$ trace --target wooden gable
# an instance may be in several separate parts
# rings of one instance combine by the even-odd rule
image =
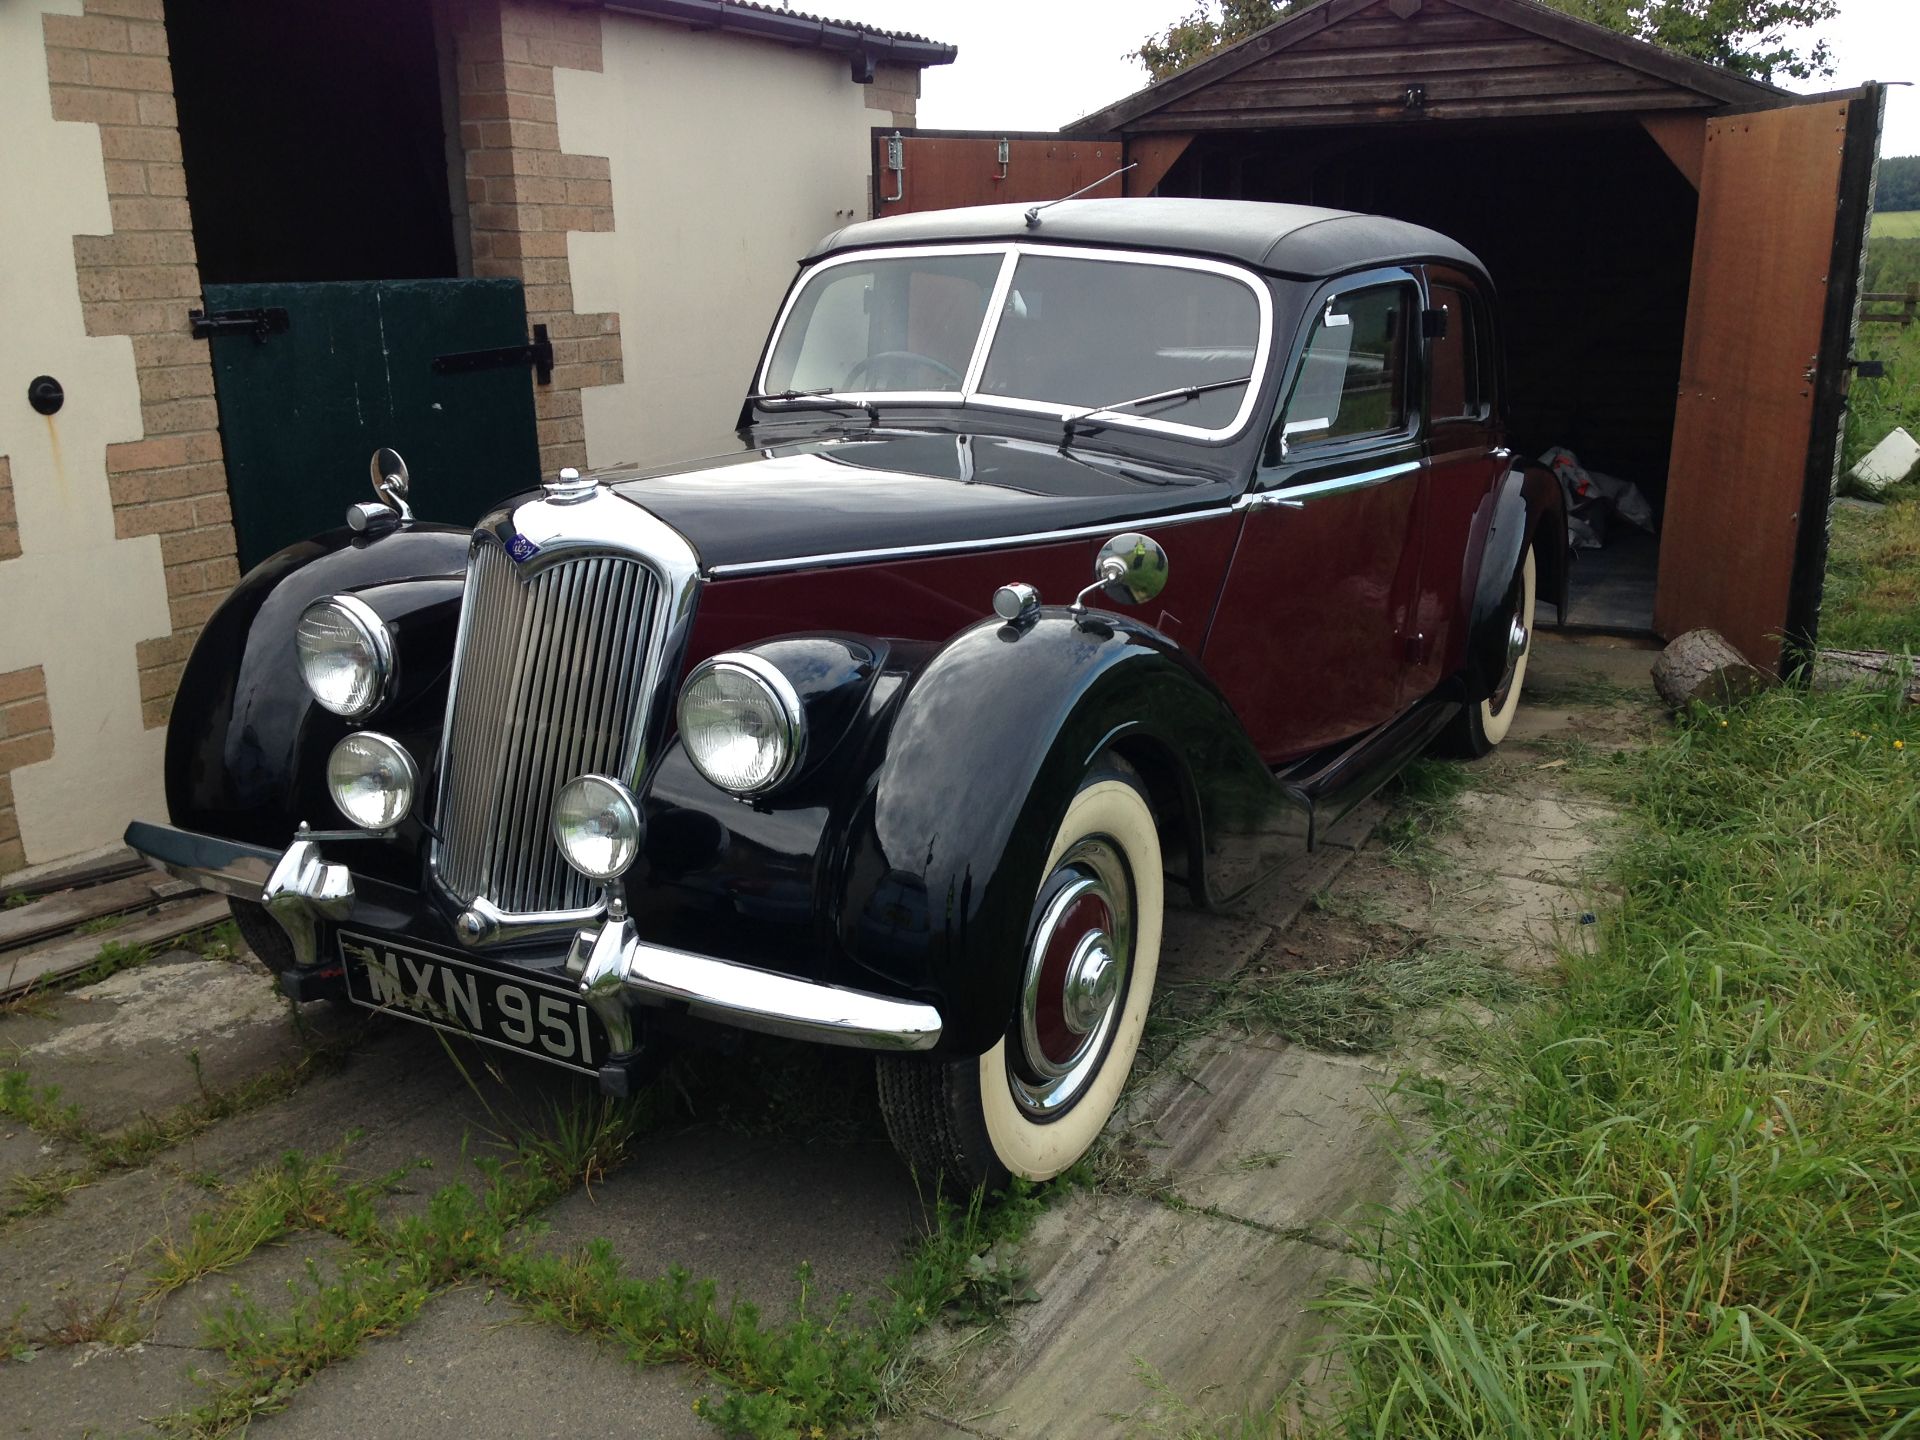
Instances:
[[[1716,109],[1732,104],[1763,104],[1781,92],[1521,0],[1326,0],[1078,123],[1069,130],[1206,131],[1454,119],[1461,120]]]

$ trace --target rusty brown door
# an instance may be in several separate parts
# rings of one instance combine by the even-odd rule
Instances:
[[[1031,202],[1058,199],[1110,176],[1124,165],[1122,140],[1118,135],[1089,138],[1015,132],[904,130],[874,130],[874,212],[875,216],[1006,202]],[[1087,191],[1088,197],[1117,197],[1125,193],[1120,178],[1112,178]]]
[[[1812,643],[1826,548],[1827,507],[1845,404],[1853,320],[1882,93],[1871,85],[1861,91],[1708,121],[1655,608],[1655,628],[1667,638],[1703,625],[1720,630],[1756,663],[1774,669]]]

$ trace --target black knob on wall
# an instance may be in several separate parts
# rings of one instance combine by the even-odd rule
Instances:
[[[51,376],[43,375],[35,378],[30,382],[27,393],[30,406],[40,414],[50,416],[59,411],[64,403],[64,390],[60,382]]]

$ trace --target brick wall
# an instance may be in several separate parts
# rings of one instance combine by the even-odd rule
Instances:
[[[13,490],[10,464],[7,456],[0,456],[0,560],[17,557],[22,553]]]
[[[26,859],[13,797],[11,772],[17,768],[51,759],[55,750],[43,668],[36,666],[0,674],[0,876],[25,867]]]
[[[474,272],[477,276],[519,278],[525,287],[529,324],[546,323],[555,349],[553,383],[534,389],[542,469],[586,465],[580,390],[590,386],[617,384],[622,378],[618,315],[575,313],[567,241],[568,231],[610,231],[615,227],[608,159],[561,153],[556,117],[553,72],[556,67],[601,71],[600,13],[512,0],[451,0],[448,15],[454,38],[461,147],[464,153]]]
[[[108,447],[106,459],[118,537],[159,535],[169,598],[171,634],[139,643],[137,654],[144,725],[164,725],[181,672],[197,631],[238,575],[208,347],[188,334],[186,313],[200,302],[200,284],[182,164],[161,0],[85,0],[81,16],[47,15],[44,25],[54,118],[99,125],[113,227],[112,234],[75,236],[74,249],[87,334],[131,336],[141,397],[143,437]]]
[[[922,76],[919,66],[876,65],[874,82],[865,88],[865,105],[870,109],[889,112],[892,125],[901,128],[914,127]]]

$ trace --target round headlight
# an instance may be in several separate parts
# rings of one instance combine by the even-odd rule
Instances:
[[[417,770],[408,752],[392,739],[374,732],[360,732],[348,735],[336,744],[329,758],[327,768],[328,786],[336,804],[345,816],[360,828],[379,831],[391,829],[409,812],[417,785]]]
[[[392,669],[392,642],[387,626],[369,606],[351,595],[338,595],[311,603],[302,614],[296,629],[296,646],[303,678],[316,700],[329,711],[350,718],[364,716],[376,708],[384,697]]]
[[[641,835],[641,818],[637,802],[624,785],[604,776],[588,773],[564,784],[556,799],[552,816],[552,835],[564,859],[579,872],[593,880],[608,881],[623,873],[635,859]]]
[[[782,672],[761,657],[743,652],[716,656],[696,668],[683,688],[677,709],[681,739],[694,766],[712,783],[735,794],[746,795],[764,791],[783,781],[797,765],[804,742],[804,719],[798,697]]]

